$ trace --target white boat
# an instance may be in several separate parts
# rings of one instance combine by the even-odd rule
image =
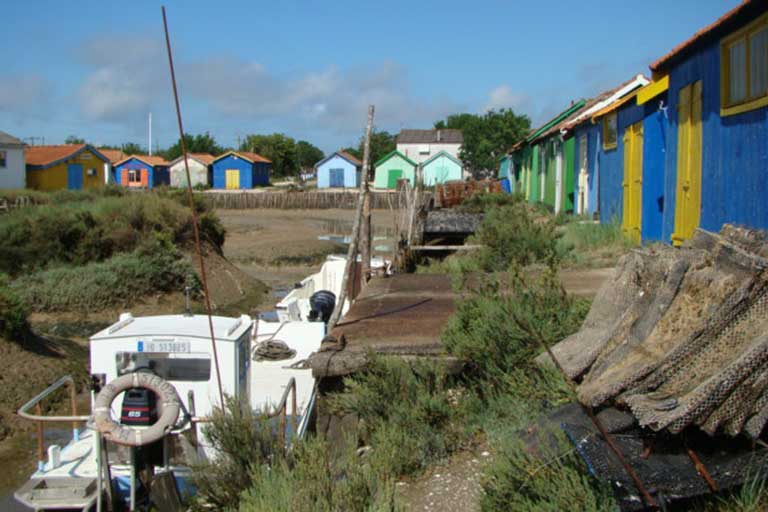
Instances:
[[[90,509],[106,510],[106,495],[124,502],[131,511],[136,505],[136,450],[120,444],[145,444],[142,439],[161,429],[161,455],[150,463],[154,475],[171,474],[181,496],[188,492],[189,464],[201,458],[215,459],[216,455],[202,430],[206,419],[220,403],[218,386],[219,376],[224,394],[248,404],[255,410],[281,417],[281,437],[289,443],[293,436],[303,436],[308,426],[315,399],[315,381],[310,371],[298,364],[319,348],[325,332],[325,324],[318,322],[269,323],[242,316],[238,318],[212,316],[220,374],[216,371],[208,317],[204,315],[174,315],[138,317],[123,313],[118,321],[90,338],[90,362],[92,379],[97,384],[91,395],[91,414],[78,416],[74,408],[70,416],[47,417],[31,412],[44,398],[63,386],[75,383],[66,376],[26,404],[18,412],[25,417],[43,423],[51,420],[79,422],[67,446],[52,445],[43,451],[43,433],[40,429],[38,469],[14,495],[18,501],[36,510]],[[126,418],[138,421],[150,407],[136,407],[122,390],[146,386],[160,394],[156,406],[159,419],[150,426],[125,426]],[[252,357],[252,350],[261,343],[283,341],[287,350],[282,360],[257,360]],[[174,410],[177,416],[167,420]]]
[[[332,292],[334,299],[340,296],[346,261],[345,256],[330,255],[317,273],[310,275],[304,279],[279,302],[275,306],[280,322],[310,322],[315,321],[312,314],[312,296],[321,291]],[[390,261],[380,257],[372,257],[371,262],[371,268],[373,272],[391,274]],[[345,300],[342,310],[342,315],[346,313],[349,307],[349,300]]]

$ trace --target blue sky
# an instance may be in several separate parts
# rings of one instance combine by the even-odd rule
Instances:
[[[355,143],[362,131],[368,103],[376,104],[376,128],[397,132],[401,127],[426,128],[449,113],[506,107],[530,116],[535,124],[560,111],[570,100],[594,95],[640,73],[648,74],[648,64],[739,3],[735,0],[557,1],[398,1],[376,2],[327,0],[323,2],[204,2],[200,1],[168,2],[167,7],[186,132],[211,132],[223,145],[233,145],[244,134],[282,132],[314,143],[326,151]],[[19,137],[45,137],[46,143],[60,143],[71,133],[97,144],[147,143],[147,112],[153,113],[153,141],[164,147],[178,138],[163,38],[160,3],[140,1],[120,2],[4,1],[0,56],[0,129]]]

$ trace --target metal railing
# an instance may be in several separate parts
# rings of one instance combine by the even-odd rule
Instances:
[[[44,469],[45,452],[44,441],[44,423],[57,422],[72,422],[73,434],[73,440],[79,440],[79,424],[89,421],[90,415],[77,415],[77,392],[74,380],[69,374],[59,379],[43,391],[21,406],[18,411],[18,415],[26,419],[37,422],[37,434],[38,470]],[[47,416],[43,415],[41,402],[64,385],[68,385],[70,392],[70,402],[72,414],[67,416]],[[36,409],[34,414],[29,411],[34,407]]]
[[[267,413],[268,418],[280,417],[280,426],[279,439],[282,447],[286,447],[287,404],[289,393],[292,397],[291,405],[292,409],[291,424],[294,436],[298,436],[298,417],[296,381],[292,376],[288,383],[280,401],[271,413]]]

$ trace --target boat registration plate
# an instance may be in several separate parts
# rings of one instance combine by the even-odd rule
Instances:
[[[157,352],[180,353],[191,353],[191,343],[188,341],[138,341],[138,352]]]

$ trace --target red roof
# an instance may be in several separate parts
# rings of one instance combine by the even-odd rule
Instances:
[[[122,151],[123,150],[115,149],[100,148],[98,151],[109,159],[112,164],[119,162],[127,158],[129,155]]]
[[[342,150],[337,151],[337,155],[338,154],[349,161],[357,166],[361,166],[362,162],[352,155]]]
[[[655,72],[660,71],[672,62],[699,44],[708,42],[736,29],[741,25],[746,23],[763,11],[768,10],[768,2],[764,0],[744,0],[741,4],[725,14],[713,23],[697,31],[691,38],[675,47],[668,53],[650,65],[650,69]]]
[[[25,149],[25,156],[26,164],[34,166],[45,166],[69,158],[86,147],[86,144],[63,144],[65,145],[27,146]]]
[[[241,151],[233,152],[233,154],[239,155],[255,163],[261,162],[266,163],[272,163],[272,161],[256,153],[250,152]]]

